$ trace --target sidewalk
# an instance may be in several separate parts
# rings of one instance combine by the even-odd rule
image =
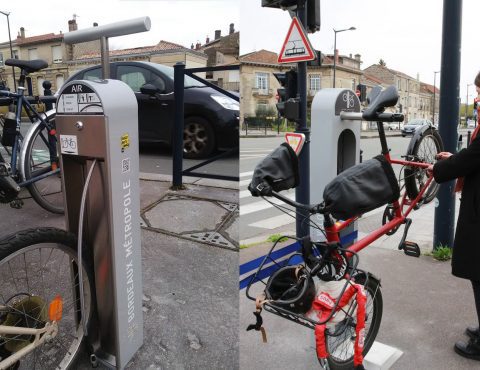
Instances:
[[[238,286],[236,281],[238,274],[238,184],[234,182],[224,182],[186,178],[187,190],[170,191],[170,178],[163,176],[141,174],[140,188],[141,192],[143,288],[144,334],[144,344],[126,369],[238,369]],[[30,199],[26,199],[24,207],[20,210],[12,209],[7,205],[0,205],[3,235],[31,227],[51,226],[65,229],[64,216],[47,213]],[[77,369],[91,369],[88,359],[84,354],[76,365]]]
[[[360,253],[360,268],[371,272],[381,279],[383,300],[383,317],[377,341],[388,346],[400,350],[403,354],[390,369],[441,370],[459,369],[464,370],[479,369],[478,362],[465,359],[455,354],[453,348],[455,341],[468,339],[463,333],[467,325],[475,325],[476,319],[472,290],[469,282],[452,276],[450,270],[450,262],[439,262],[429,256],[423,255],[419,258],[409,257],[397,249],[403,226],[394,236],[381,238]],[[315,355],[313,334],[310,330],[265,312],[263,317],[268,339],[267,345],[262,343],[259,333],[245,331],[246,326],[253,322],[254,303],[245,297],[245,289],[240,294],[240,367],[244,369],[259,368],[285,370],[295,368],[319,368]],[[410,215],[413,221],[407,240],[418,242],[423,253],[432,251],[434,206],[433,202]],[[360,237],[373,228],[378,228],[382,212],[368,214],[359,224]],[[240,264],[266,253],[268,245],[261,245],[240,251]],[[370,370],[379,368],[366,363],[366,368]]]

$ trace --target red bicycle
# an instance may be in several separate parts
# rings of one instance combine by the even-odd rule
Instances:
[[[323,202],[315,205],[301,204],[283,196],[278,192],[298,185],[297,158],[285,143],[257,165],[249,188],[253,196],[273,196],[293,208],[272,203],[276,208],[295,217],[292,213],[302,216],[306,212],[310,215],[323,214],[323,227],[314,223],[308,215],[306,221],[313,227],[320,229],[325,237],[325,241],[312,241],[309,236],[302,238],[288,237],[297,241],[295,253],[287,255],[274,244],[256,272],[250,276],[246,292],[247,298],[257,301],[257,323],[249,328],[260,330],[261,324],[260,313],[262,309],[310,328],[325,327],[325,347],[328,355],[317,353],[322,369],[352,369],[358,349],[358,303],[357,299],[341,300],[352,286],[362,286],[366,295],[364,322],[364,340],[361,344],[361,354],[365,356],[372,345],[379,330],[383,309],[383,303],[379,278],[368,272],[358,268],[359,252],[383,235],[392,235],[404,224],[403,236],[398,247],[410,256],[420,256],[420,250],[417,244],[406,240],[412,220],[408,217],[412,211],[434,199],[439,187],[425,169],[435,161],[437,153],[443,151],[442,141],[436,129],[430,126],[425,126],[417,130],[410,142],[405,156],[400,159],[391,158],[382,122],[402,122],[403,114],[385,112],[385,108],[394,106],[398,100],[398,91],[392,86],[382,91],[376,88],[369,96],[370,106],[361,113],[341,112],[342,119],[376,121],[382,150],[381,155],[344,171],[325,188]],[[341,245],[340,233],[366,212],[386,204],[381,227],[345,248]],[[320,290],[328,291],[333,305],[325,315],[315,314],[312,304]],[[400,175],[396,176],[391,165],[401,165]],[[265,284],[263,290],[258,286],[257,282]],[[367,181],[366,187],[362,187],[362,181]]]

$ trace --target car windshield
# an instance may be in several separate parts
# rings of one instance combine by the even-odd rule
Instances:
[[[409,122],[408,125],[422,125],[426,123],[422,120],[413,120]]]
[[[189,76],[185,75],[185,77],[184,84],[185,88],[198,87],[206,87],[206,85],[200,82]],[[169,77],[173,82],[174,76],[174,68],[172,67],[162,65],[158,64],[155,64],[155,68],[156,68]]]

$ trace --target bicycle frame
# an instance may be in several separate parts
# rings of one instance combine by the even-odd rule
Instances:
[[[21,144],[20,140],[21,136],[20,132],[22,108],[23,110],[24,108],[32,124],[36,120],[47,127],[48,137],[49,138],[41,137],[42,139],[49,148],[50,161],[56,155],[56,141],[55,136],[50,134],[52,127],[50,123],[41,116],[23,94],[24,88],[20,87],[18,89],[19,93],[13,93],[6,90],[0,90],[0,97],[11,99],[16,105],[16,129],[17,133],[12,148],[12,153],[10,163],[13,178],[18,174],[18,168],[17,164],[18,160],[18,153]],[[60,172],[60,168],[51,168],[49,171],[48,167],[28,180],[18,182],[19,187],[24,187],[30,185],[30,184]]]

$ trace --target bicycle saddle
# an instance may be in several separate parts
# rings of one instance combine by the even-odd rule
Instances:
[[[382,113],[386,107],[392,107],[397,103],[399,96],[397,89],[393,84],[387,88],[376,95],[374,95],[372,100],[369,106],[364,110],[363,115],[363,119],[368,120],[375,120],[378,113]]]
[[[48,63],[45,61],[40,59],[30,60],[31,61],[16,59],[6,59],[5,61],[5,65],[10,66],[18,67],[24,70],[27,74],[30,73],[38,71],[47,67]]]

